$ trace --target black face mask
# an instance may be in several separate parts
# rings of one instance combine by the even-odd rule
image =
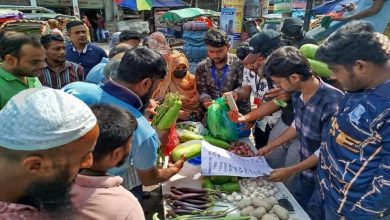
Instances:
[[[173,73],[174,77],[180,79],[184,78],[187,72],[187,70],[175,70]]]

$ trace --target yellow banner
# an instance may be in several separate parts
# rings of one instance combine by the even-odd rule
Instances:
[[[243,17],[245,1],[241,0],[223,0],[222,6],[224,7],[231,8],[235,8],[236,10],[234,22],[234,33],[241,33],[242,31],[243,21]]]

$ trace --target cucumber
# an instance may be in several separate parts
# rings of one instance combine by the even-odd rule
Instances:
[[[190,145],[178,145],[171,153],[171,157],[174,162],[178,161],[181,157],[183,155],[187,160],[197,156],[200,156],[201,152],[201,144],[192,144]]]
[[[210,143],[211,144],[221,148],[226,149],[230,148],[230,144],[224,141],[208,136],[203,136],[203,139]]]
[[[224,183],[226,184],[222,184],[221,187],[221,191],[228,192],[226,193],[240,192],[240,184],[238,183]]]
[[[317,48],[318,50],[318,45],[310,44],[305,44],[301,46],[299,50],[300,50],[300,52],[307,58],[316,60],[315,59],[315,55]]]
[[[323,62],[311,59],[308,59],[309,62],[311,67],[315,74],[316,75],[323,78],[330,78],[331,71],[328,67],[327,64],[323,63]]]
[[[213,184],[218,184],[218,185],[226,183],[230,181],[231,180],[231,176],[211,176],[210,179]]]

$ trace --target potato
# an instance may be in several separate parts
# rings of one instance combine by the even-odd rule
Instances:
[[[245,202],[245,206],[250,206],[252,202],[250,198],[242,200]]]
[[[254,210],[250,213],[250,216],[253,216],[259,219],[266,213],[266,211],[264,207],[260,207]]]
[[[243,199],[242,201],[240,201],[236,204],[239,209],[245,209],[243,208],[247,207],[246,203]]]
[[[263,200],[272,206],[277,205],[278,204],[278,200],[277,202],[276,198],[267,198],[263,199]]]
[[[289,214],[287,210],[281,206],[279,205],[274,205],[272,209],[275,214],[282,220],[287,220],[289,218]]]
[[[267,211],[271,210],[272,206],[268,203],[262,199],[261,199],[256,198],[252,199],[252,205],[255,207],[264,207]]]
[[[277,216],[274,214],[265,214],[262,218],[261,220],[279,220],[278,216]]]
[[[253,206],[249,206],[241,210],[240,215],[243,216],[249,216],[249,212],[250,214],[254,209],[254,207]]]

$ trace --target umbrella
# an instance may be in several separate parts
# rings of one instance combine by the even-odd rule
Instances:
[[[151,10],[152,6],[152,0],[114,0],[116,3],[122,7],[127,8],[134,10],[142,11],[143,10]]]
[[[180,22],[184,20],[188,20],[196,18],[202,16],[206,16],[211,14],[210,12],[206,12],[203,10],[199,8],[184,8],[186,9],[172,10],[171,10],[165,13],[160,17],[160,21],[163,22]]]

